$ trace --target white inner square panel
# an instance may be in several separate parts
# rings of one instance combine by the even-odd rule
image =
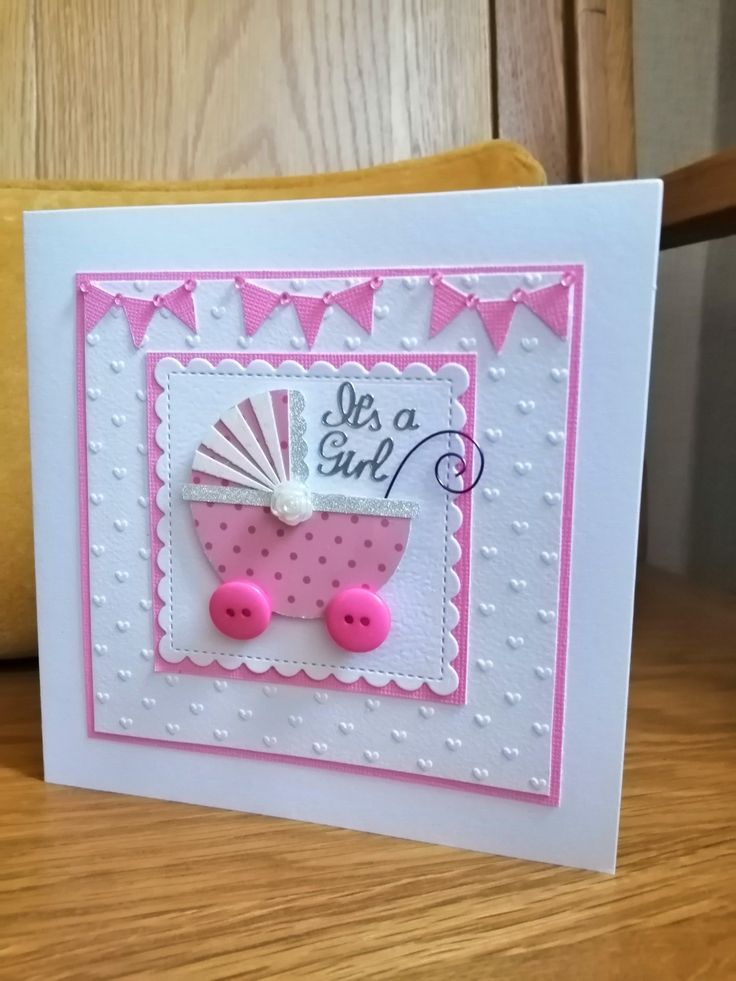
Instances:
[[[442,434],[435,445],[424,444],[402,470],[392,498],[419,504],[419,514],[413,519],[408,545],[397,571],[380,591],[392,611],[391,635],[374,655],[355,656],[338,648],[328,637],[323,620],[275,616],[265,633],[246,644],[226,637],[213,626],[208,613],[209,595],[219,583],[195,535],[189,505],[181,496],[181,488],[191,480],[192,454],[210,426],[230,407],[253,394],[272,389],[290,389],[303,393],[309,485],[314,493],[381,499],[400,462],[424,436],[465,425],[465,413],[455,398],[469,386],[467,370],[451,362],[437,373],[418,363],[402,372],[385,363],[366,370],[357,361],[337,368],[323,360],[306,369],[293,360],[274,364],[256,359],[247,365],[229,359],[213,366],[204,355],[184,366],[172,356],[158,363],[155,376],[163,391],[156,401],[162,422],[158,430],[163,456],[158,471],[164,482],[158,498],[165,515],[161,532],[167,551],[158,563],[166,575],[161,588],[167,604],[159,619],[166,632],[160,651],[167,662],[179,662],[185,657],[201,666],[216,662],[228,668],[242,663],[258,674],[272,668],[292,679],[300,670],[315,680],[333,676],[349,684],[362,677],[377,687],[392,682],[412,691],[423,681],[433,683],[433,690],[445,694],[458,686],[452,665],[458,650],[451,632],[459,617],[452,601],[461,585],[452,571],[460,553],[452,532],[459,527],[461,515],[448,494],[432,478],[435,461],[460,441]],[[326,451],[330,459],[320,455],[322,441],[336,430],[349,436],[345,447],[354,453],[353,463],[373,458],[385,439],[391,439],[392,450],[377,473],[386,480],[374,480],[366,468],[359,477],[320,473],[334,469],[334,450]],[[364,426],[356,430],[325,425],[322,418],[337,419],[338,392],[349,381],[358,399],[371,397],[380,431]],[[310,555],[298,563],[306,573],[319,574],[318,560],[324,556],[326,568],[342,569],[344,564],[326,523],[317,525],[317,539],[309,547]],[[406,407],[414,409],[417,430],[397,431],[391,421]],[[386,542],[372,542],[372,551],[389,562],[394,555],[389,526]],[[250,556],[255,582],[269,589],[258,553]],[[227,562],[231,544],[226,529],[216,544]]]

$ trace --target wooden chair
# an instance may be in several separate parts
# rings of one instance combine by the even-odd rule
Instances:
[[[736,146],[667,174],[664,178],[664,192],[661,249],[669,249],[688,244],[716,239],[736,234]]]

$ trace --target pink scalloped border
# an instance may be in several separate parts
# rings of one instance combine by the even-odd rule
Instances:
[[[584,282],[584,266],[577,261],[551,264],[514,266],[450,266],[325,270],[213,271],[81,272],[76,275],[77,382],[78,456],[80,480],[79,514],[80,518],[81,584],[85,687],[87,708],[87,729],[89,737],[126,742],[133,741],[159,747],[272,762],[282,762],[398,780],[547,806],[558,806],[560,802],[569,611],[575,465],[581,360]],[[133,281],[144,278],[151,282],[190,276],[200,279],[234,279],[235,275],[256,279],[348,277],[366,275],[395,276],[430,275],[437,270],[445,274],[523,274],[533,272],[561,273],[572,268],[577,274],[574,294],[570,347],[566,445],[563,486],[560,572],[549,793],[545,795],[417,774],[254,751],[174,742],[126,734],[96,732],[94,727],[89,546],[85,360],[86,352],[83,312],[79,284],[86,279]]]
[[[204,360],[215,368],[224,359],[246,366],[255,361],[265,361],[277,372],[280,363],[293,362],[307,368],[320,361],[339,367],[353,362],[369,370],[378,364],[388,363],[403,371],[411,364],[424,364],[435,372],[448,364],[460,364],[469,374],[468,388],[455,399],[466,412],[466,428],[473,435],[475,423],[476,360],[474,355],[435,354],[415,355],[395,353],[363,355],[330,353],[318,354],[297,353],[293,354],[249,353],[215,352],[157,352],[146,355],[147,385],[147,416],[151,545],[151,570],[153,586],[155,653],[154,670],[165,673],[175,673],[282,684],[357,693],[388,696],[458,705],[465,704],[467,688],[467,649],[469,622],[470,533],[472,525],[472,494],[459,495],[453,502],[461,511],[462,522],[454,536],[460,547],[461,555],[454,567],[460,581],[460,589],[452,601],[458,612],[458,624],[450,631],[458,645],[458,654],[451,663],[458,676],[458,687],[448,695],[435,694],[426,683],[414,691],[406,691],[392,681],[379,688],[362,679],[347,684],[331,676],[321,680],[314,680],[301,670],[292,677],[286,677],[273,668],[260,674],[244,666],[229,670],[214,662],[206,666],[199,666],[186,659],[173,665],[159,655],[160,642],[165,633],[159,622],[159,614],[164,605],[157,591],[163,576],[157,561],[162,544],[157,528],[163,514],[157,504],[157,494],[163,484],[156,471],[156,464],[162,453],[155,437],[160,420],[156,411],[156,401],[163,390],[155,378],[156,365],[165,358],[174,358],[185,367],[194,359]]]

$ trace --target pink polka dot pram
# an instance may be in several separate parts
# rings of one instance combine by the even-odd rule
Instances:
[[[391,623],[390,609],[377,593],[397,569],[406,548],[412,519],[419,505],[406,501],[312,493],[308,489],[303,394],[294,390],[275,390],[254,395],[228,410],[209,430],[194,454],[192,482],[184,487],[183,495],[190,505],[196,533],[206,558],[222,583],[210,597],[210,614],[215,627],[229,637],[245,641],[256,637],[268,627],[272,614],[301,618],[324,617],[329,636],[341,648],[358,654],[377,649],[388,637]]]

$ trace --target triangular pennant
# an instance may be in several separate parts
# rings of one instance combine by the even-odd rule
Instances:
[[[433,337],[438,333],[461,312],[468,307],[466,295],[441,280],[433,286],[433,295],[430,322],[429,336]]]
[[[280,294],[275,292],[255,285],[251,283],[242,283],[239,288],[241,300],[245,330],[248,336],[252,336],[280,303]]]
[[[88,331],[94,328],[101,319],[110,309],[114,302],[114,295],[109,293],[90,283],[86,283],[82,285],[84,330]]]
[[[512,299],[506,300],[484,300],[478,301],[476,308],[481,319],[495,351],[499,353],[506,339],[517,304]]]
[[[192,292],[194,286],[183,284],[160,297],[161,305],[167,309],[186,326],[196,334],[197,331],[194,302]]]
[[[569,314],[569,285],[559,283],[530,292],[524,292],[520,295],[519,302],[525,305],[559,337],[564,338],[567,333]]]
[[[128,322],[133,342],[136,348],[140,347],[151,320],[156,309],[156,305],[153,300],[122,296],[120,300]]]
[[[291,294],[291,299],[309,347],[313,346],[320,328],[326,308],[326,304],[322,297],[299,296]]]
[[[331,295],[331,301],[339,306],[361,327],[370,335],[372,331],[373,315],[373,307],[375,290],[369,280]]]

